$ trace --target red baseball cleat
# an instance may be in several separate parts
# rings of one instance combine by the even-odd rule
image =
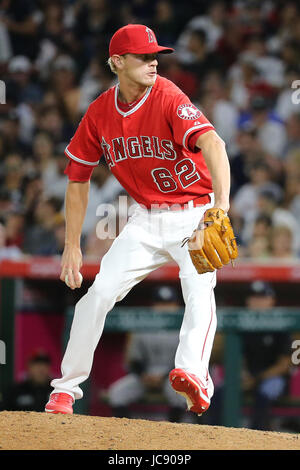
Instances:
[[[52,393],[48,402],[45,407],[45,412],[55,414],[61,413],[64,414],[73,414],[73,410],[72,406],[74,401],[70,394],[64,393]]]
[[[200,417],[203,412],[207,411],[210,405],[210,400],[208,397],[206,388],[202,384],[199,378],[195,375],[178,368],[171,371],[169,375],[169,379],[172,387],[177,393],[185,397],[187,402],[188,410],[197,413]]]

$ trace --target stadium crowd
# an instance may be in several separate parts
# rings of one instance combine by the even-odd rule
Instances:
[[[187,3],[179,0],[52,0],[0,0],[0,76],[6,87],[6,103],[0,105],[0,257],[17,257],[26,254],[49,256],[62,253],[64,241],[63,199],[67,181],[64,171],[68,161],[64,150],[89,104],[101,93],[116,83],[116,76],[112,74],[107,64],[108,43],[116,29],[128,23],[143,23],[154,29],[159,42],[175,48],[176,54],[160,55],[158,71],[179,86],[204,113],[226,143],[232,171],[231,216],[242,256],[246,258],[288,260],[300,257],[300,166],[300,7],[297,1],[268,1],[245,0],[217,1],[191,0]],[[97,206],[102,203],[117,203],[119,195],[126,194],[107,168],[103,159],[92,175],[89,205],[83,231],[83,254],[99,258],[107,249],[112,240],[101,240],[96,236]]]

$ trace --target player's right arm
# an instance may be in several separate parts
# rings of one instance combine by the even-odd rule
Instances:
[[[98,165],[101,157],[102,151],[99,144],[99,138],[93,116],[93,110],[95,105],[92,103],[80,123],[74,135],[65,151],[66,156],[70,159],[65,172],[68,176],[69,180],[66,191],[65,200],[65,245],[61,263],[61,272],[60,279],[65,282],[65,276],[68,275],[68,284],[72,290],[80,286],[81,282],[79,275],[79,271],[82,265],[82,255],[80,245],[81,234],[87,208],[88,202],[90,183],[90,179],[94,167]]]
[[[69,181],[66,191],[65,202],[65,245],[61,263],[61,273],[60,278],[63,282],[68,274],[68,283],[71,289],[75,289],[76,287],[80,287],[81,283],[79,276],[79,271],[82,265],[82,255],[80,245],[81,233],[88,203],[90,182],[88,181],[83,182]]]

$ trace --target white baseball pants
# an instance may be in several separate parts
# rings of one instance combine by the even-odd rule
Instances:
[[[175,357],[175,367],[183,369],[198,376],[203,383],[207,384],[209,397],[213,396],[213,384],[208,371],[210,356],[216,329],[216,320],[214,290],[216,282],[216,272],[198,275],[188,253],[187,243],[181,248],[182,239],[191,235],[205,212],[213,203],[207,205],[175,211],[163,210],[148,211],[141,207],[137,208],[120,234],[102,259],[100,270],[88,291],[76,305],[69,339],[61,367],[62,377],[51,382],[54,389],[53,393],[62,392],[70,394],[75,400],[81,398],[83,393],[79,385],[89,377],[93,361],[94,352],[102,334],[107,313],[112,310],[116,302],[121,301],[131,289],[152,271],[169,262],[174,261],[179,265],[179,274],[185,306],[184,315],[179,337],[179,342]]]

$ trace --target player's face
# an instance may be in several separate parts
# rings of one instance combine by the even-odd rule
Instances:
[[[122,75],[131,81],[139,85],[144,86],[153,86],[155,82],[157,75],[157,67],[158,63],[157,58],[157,54],[126,54],[123,58],[123,62]]]

